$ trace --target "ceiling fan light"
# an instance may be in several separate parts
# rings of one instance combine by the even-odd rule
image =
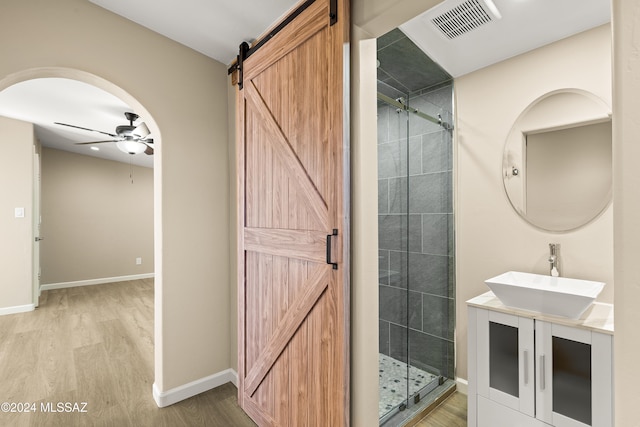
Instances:
[[[138,154],[142,153],[146,150],[147,146],[144,144],[137,141],[131,140],[121,140],[116,143],[118,149],[128,154]]]
[[[144,122],[139,125],[132,131],[132,135],[141,139],[143,139],[147,137],[150,133],[150,131]]]

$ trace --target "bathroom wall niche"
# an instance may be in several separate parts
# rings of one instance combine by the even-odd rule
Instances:
[[[598,97],[586,91],[575,89],[567,89],[549,93],[532,102],[520,115],[514,124],[505,143],[503,159],[503,181],[505,190],[514,209],[528,222],[541,229],[558,232],[568,231],[581,227],[599,216],[610,203],[612,191],[611,116],[610,107]]]

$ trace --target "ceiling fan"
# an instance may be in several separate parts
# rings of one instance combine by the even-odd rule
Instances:
[[[131,112],[125,112],[124,114],[129,123],[128,125],[121,125],[116,127],[115,134],[87,128],[58,122],[54,122],[54,124],[95,132],[110,136],[115,139],[108,140],[74,143],[77,145],[83,145],[103,143],[116,142],[117,147],[122,151],[131,155],[143,153],[150,155],[154,155],[153,138],[145,139],[151,133],[144,122],[136,126],[132,123],[140,117],[136,114]]]

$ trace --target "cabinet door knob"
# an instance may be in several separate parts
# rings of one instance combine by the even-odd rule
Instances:
[[[524,380],[524,385],[528,385],[529,380],[528,375],[529,371],[528,362],[528,350],[524,350],[523,355],[523,360]]]

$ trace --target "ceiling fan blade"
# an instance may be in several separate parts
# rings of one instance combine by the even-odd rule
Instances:
[[[118,142],[118,140],[105,140],[104,141],[100,141],[84,142],[80,142],[74,144],[76,145],[84,145],[101,143],[116,142]]]
[[[146,150],[143,152],[148,155],[153,155],[154,153],[154,149],[152,147],[148,146],[147,146]]]
[[[132,131],[132,135],[141,139],[143,139],[150,134],[150,131],[144,122],[139,125]]]
[[[153,138],[148,138],[150,139],[142,139],[138,141],[142,143],[149,145],[147,144],[153,144],[154,142]]]
[[[54,122],[54,124],[70,127],[88,131],[95,132],[110,136],[115,138],[117,135],[97,130],[82,127],[69,124],[62,123],[58,122]]]

